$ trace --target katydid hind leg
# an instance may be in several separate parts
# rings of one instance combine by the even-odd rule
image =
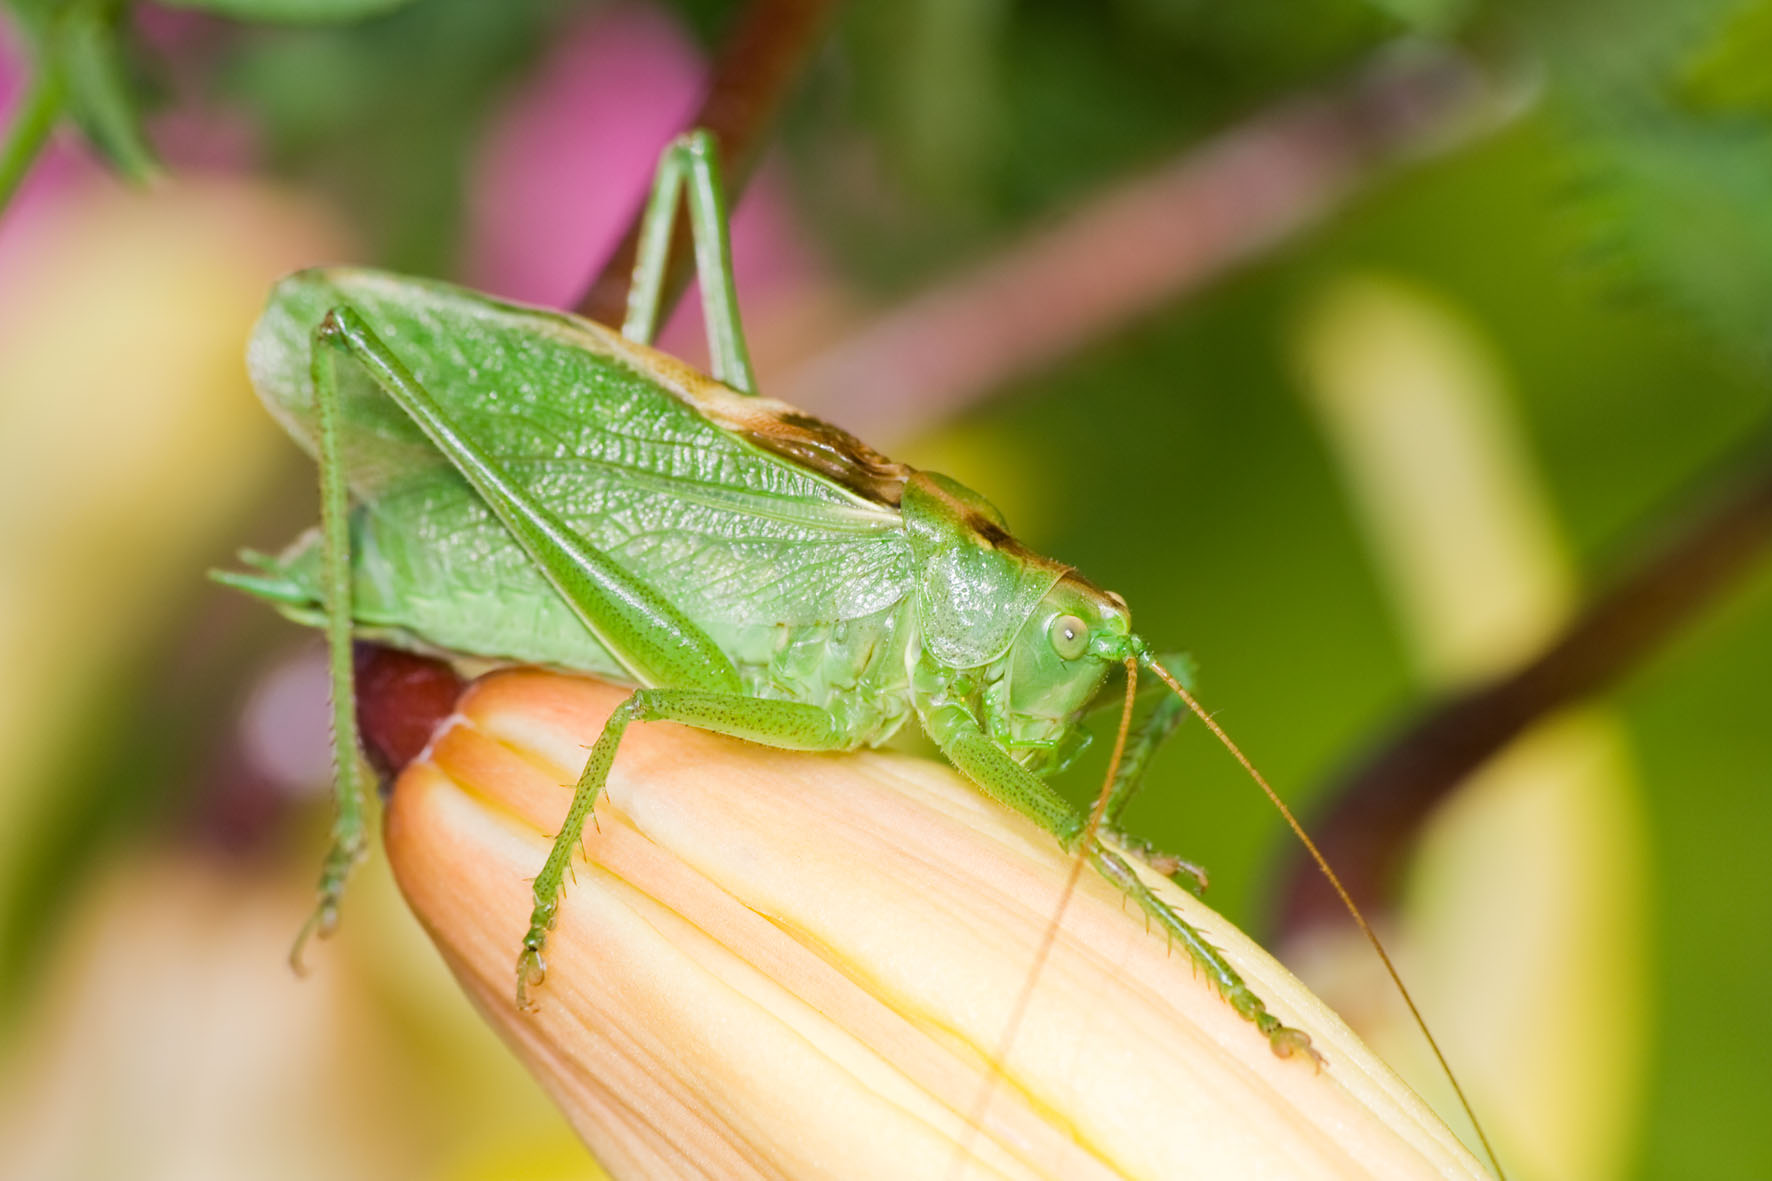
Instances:
[[[360,363],[382,392],[421,429],[438,451],[471,486],[591,632],[640,685],[678,684],[737,692],[741,684],[729,657],[657,588],[637,578],[584,539],[527,488],[511,479],[484,446],[454,423],[429,392],[349,304],[328,311],[315,336]]]
[[[543,982],[546,971],[544,954],[547,938],[557,918],[567,875],[587,822],[607,781],[623,734],[633,722],[670,721],[779,748],[810,751],[847,749],[854,742],[831,713],[817,706],[693,688],[639,689],[614,710],[590,752],[574,791],[573,800],[542,869],[533,882],[534,909],[518,960],[516,1001],[519,1008],[532,1009],[530,990]]]
[[[727,204],[718,158],[718,146],[712,134],[703,128],[678,136],[662,153],[642,221],[622,335],[650,346],[658,331],[679,193],[685,194],[704,312],[713,376],[739,392],[756,393],[756,384],[740,319],[732,262]]]
[[[431,397],[350,306],[330,310],[312,333],[310,360],[314,394],[322,508],[324,610],[332,686],[334,747],[337,766],[337,810],[332,845],[321,874],[317,909],[298,937],[291,959],[298,965],[306,939],[334,928],[345,881],[367,848],[363,777],[358,752],[352,658],[353,607],[347,489],[342,456],[342,413],[336,368],[345,358],[363,367],[384,394],[420,426],[449,462],[468,479],[610,651],[644,683],[696,684],[711,690],[737,691],[737,673],[715,643],[655,591],[635,580],[572,532],[523,488],[512,484],[478,446],[449,421]]]
[[[316,406],[318,466],[320,478],[325,629],[331,686],[336,806],[330,846],[319,881],[317,907],[298,935],[290,955],[291,964],[300,972],[304,945],[312,935],[326,936],[335,928],[346,879],[366,852],[365,803],[355,712],[352,646],[353,614],[347,491],[341,454],[340,403],[336,370],[338,355],[318,329],[312,337],[310,364]]]

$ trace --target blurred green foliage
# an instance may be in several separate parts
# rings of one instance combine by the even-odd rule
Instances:
[[[1474,325],[1503,364],[1565,534],[1589,573],[1603,572],[1621,540],[1732,453],[1763,465],[1772,351],[1772,2],[1616,0],[1541,5],[1479,0],[1306,0],[1212,5],[1199,0],[876,0],[850,5],[789,109],[782,135],[804,230],[848,284],[882,299],[936,282],[960,260],[982,257],[1114,180],[1164,161],[1270,103],[1336,83],[1380,53],[1433,41],[1481,62],[1526,111],[1503,132],[1385,182],[1320,229],[1198,299],[1162,311],[960,417],[943,437],[914,443],[1013,507],[1029,540],[1121,591],[1157,643],[1190,648],[1219,715],[1298,800],[1403,715],[1415,692],[1396,626],[1329,458],[1302,403],[1288,353],[1301,305],[1331,277],[1356,270],[1395,274],[1439,295]],[[178,96],[239,113],[256,131],[263,171],[332,197],[381,264],[447,275],[460,256],[466,182],[486,119],[585,7],[560,0],[189,0],[172,6],[234,18],[170,43],[139,36],[160,14],[89,0],[9,0],[40,69],[60,73],[71,118],[125,175],[152,171],[143,118]],[[1760,1078],[1772,1036],[1756,1005],[1772,972],[1772,886],[1762,845],[1772,826],[1772,572],[1762,570],[1613,695],[1631,731],[1654,824],[1655,1052],[1636,1176],[1772,1176]],[[101,847],[80,838],[102,823],[113,832],[190,805],[176,790],[118,807],[120,768],[149,759],[169,784],[203,759],[188,750],[215,720],[200,708],[147,725],[131,706],[205,607],[189,607],[156,642],[120,660],[117,700],[93,702],[86,732],[116,736],[69,759],[70,792],[11,911],[33,915],[25,946],[49,939],[56,885]],[[1137,828],[1214,870],[1213,904],[1257,930],[1282,838],[1269,811],[1196,733],[1165,758],[1135,817]],[[716,44],[735,6],[686,0],[672,8],[703,43]],[[309,510],[305,473],[266,511],[265,544]],[[219,683],[190,697],[207,708],[238,686],[244,662],[209,654],[197,663]]]
[[[814,97],[796,110],[789,137],[805,175],[802,198],[846,263],[872,282],[894,289],[914,284],[954,258],[977,253],[1114,177],[1158,162],[1264,100],[1332,76],[1397,32],[1397,25],[1362,0],[1305,0],[1301,3],[1220,5],[1124,0],[1097,5],[993,0],[921,0],[917,4],[857,4],[841,31],[847,52],[808,81]]]
[[[409,4],[414,0],[164,0],[166,7],[188,9],[241,20],[298,23],[326,23],[359,20],[382,15]]]
[[[507,0],[494,6],[472,0],[431,0],[372,22],[289,31],[259,27],[242,33],[215,74],[215,101],[253,111],[272,167],[325,185],[374,239],[390,265],[422,273],[448,272],[454,264],[463,209],[463,183],[487,115],[497,109],[499,96],[522,76],[574,8],[561,0]]]

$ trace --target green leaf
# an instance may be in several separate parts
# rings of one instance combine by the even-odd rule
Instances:
[[[410,4],[413,0],[162,0],[164,7],[195,10],[243,21],[282,23],[315,24],[356,21],[384,14]]]
[[[126,75],[126,67],[118,33],[124,6],[104,0],[73,3],[63,10],[53,25],[49,45],[50,56],[64,83],[69,111],[91,143],[128,179],[142,183],[159,172],[157,160],[142,133],[139,115]]]
[[[1669,309],[1689,318],[1740,357],[1762,366],[1772,364],[1772,130],[1760,124],[1708,125],[1697,120],[1668,116],[1661,118],[1644,117],[1602,129],[1590,128],[1579,139],[1595,183],[1582,207],[1589,241],[1619,287],[1647,291]]]
[[[1772,366],[1772,89],[1761,63],[1772,44],[1772,1],[1694,0],[1676,6],[1628,0],[1569,17],[1544,40],[1553,75],[1547,106],[1566,130],[1575,194],[1567,213],[1593,273],[1620,295],[1648,299],[1764,373]]]
[[[1390,15],[1407,27],[1417,32],[1439,35],[1449,33],[1463,26],[1470,17],[1475,6],[1474,0],[1370,0],[1374,7]]]

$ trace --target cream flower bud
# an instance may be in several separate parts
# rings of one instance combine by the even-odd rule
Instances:
[[[469,995],[561,1105],[602,1163],[617,1177],[1069,1178],[1483,1177],[1482,1169],[1430,1110],[1284,969],[1215,914],[1152,875],[1168,900],[1207,934],[1282,1019],[1309,1032],[1325,1063],[1283,1059],[1093,872],[1083,874],[1031,993],[1025,986],[1072,865],[1052,837],[989,802],[945,765],[891,755],[812,756],[782,752],[659,723],[629,729],[565,895],[535,1013],[516,1010],[514,966],[531,908],[529,880],[542,865],[589,745],[623,692],[585,680],[529,671],[497,674],[473,685],[427,751],[397,782],[386,838],[401,886]],[[992,1066],[1014,1021],[1000,1073]]]

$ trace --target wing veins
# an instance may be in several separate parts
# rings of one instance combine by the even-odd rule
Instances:
[[[595,469],[637,490],[666,495],[694,506],[823,531],[864,536],[885,533],[898,524],[897,514],[885,508],[858,503],[845,504],[838,500],[816,502],[804,511],[794,511],[797,498],[748,489],[735,489],[702,480],[666,475],[613,461],[577,456],[562,458],[500,457],[500,462],[515,474],[526,468],[552,470],[569,474],[575,470]],[[573,514],[569,508],[562,514],[570,518]]]

